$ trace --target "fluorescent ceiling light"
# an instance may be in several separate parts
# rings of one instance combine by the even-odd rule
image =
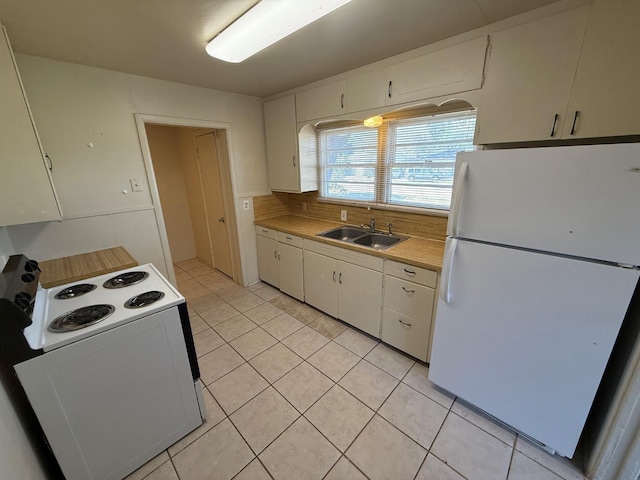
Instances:
[[[262,0],[213,39],[206,47],[206,51],[211,56],[229,62],[238,63],[347,3],[352,0]]]

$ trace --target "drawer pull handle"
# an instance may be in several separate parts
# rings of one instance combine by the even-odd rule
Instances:
[[[412,324],[407,322],[405,322],[401,319],[398,319],[399,323],[400,323],[405,326],[410,327],[412,326]]]
[[[287,240],[291,241],[292,239],[292,237],[288,236],[284,238],[288,239]]]
[[[403,286],[402,285],[402,290],[405,292],[410,294],[415,293],[415,290],[411,289],[411,290],[406,288]]]
[[[336,280],[336,273],[337,272],[333,271],[333,280],[334,284]]]
[[[268,234],[268,230],[262,229],[262,232],[266,234],[267,232]]]
[[[416,272],[411,270],[409,270],[405,268],[402,270],[409,275],[413,275],[412,276],[416,274]]]

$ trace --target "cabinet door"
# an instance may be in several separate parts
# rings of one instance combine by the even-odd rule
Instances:
[[[278,288],[278,271],[277,248],[277,241],[260,235],[256,235],[258,258],[259,278],[264,281]]]
[[[561,137],[562,126],[567,123],[565,113],[572,86],[589,11],[587,6],[498,32],[491,36],[491,50],[483,92],[483,102],[478,114],[478,132],[476,143],[484,144],[540,140]]]
[[[640,3],[636,0],[618,0],[614,1],[597,1],[593,3],[591,15],[588,23],[564,128],[564,137],[569,138],[583,138],[640,134],[640,96],[637,90],[640,83],[640,30],[637,25],[640,14]],[[579,113],[574,126],[573,122],[575,111]]]
[[[2,158],[2,173],[0,177],[0,226],[57,220],[61,218],[60,212],[49,171],[46,165],[39,141],[6,34],[3,27],[0,36],[0,116],[2,123],[0,130],[0,158]]]
[[[487,37],[483,36],[473,40],[437,51],[426,54],[420,57],[399,63],[389,68],[389,78],[391,82],[391,97],[387,97],[387,105],[391,105],[478,89],[482,86],[482,79],[487,41]]]
[[[338,289],[338,315],[340,319],[374,336],[379,338],[381,316],[382,282],[382,273],[344,262],[339,262]]]
[[[338,295],[337,291],[338,263],[335,259],[306,250],[304,251],[304,270],[305,302],[313,306],[334,317],[338,317]]]
[[[387,96],[389,93],[388,88],[387,69],[380,69],[352,77],[347,79],[347,96],[348,100],[347,109],[348,112],[355,112],[385,106]]]
[[[346,81],[342,80],[331,84],[318,87],[296,94],[296,117],[298,122],[316,119],[333,117],[342,115],[347,112],[346,104],[347,100],[346,95]]]
[[[265,126],[269,184],[270,188],[275,191],[300,192],[300,179],[299,160],[297,156],[297,139],[295,109],[295,99],[293,94],[285,97],[264,103]]]
[[[279,287],[281,291],[301,301],[304,301],[303,274],[303,258],[301,249],[293,246],[278,242],[278,269]]]

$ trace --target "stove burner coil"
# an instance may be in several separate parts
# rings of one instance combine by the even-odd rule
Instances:
[[[132,309],[145,307],[154,303],[158,301],[163,298],[165,294],[160,291],[149,291],[135,296],[131,298],[125,302],[124,307]]]
[[[58,317],[49,325],[48,330],[55,333],[72,331],[84,328],[95,324],[105,319],[115,311],[115,307],[107,304],[99,304],[83,307],[66,313]]]
[[[130,272],[126,272],[111,278],[104,283],[102,287],[109,289],[121,288],[139,283],[146,279],[150,275],[146,272],[142,271],[134,271]]]
[[[94,284],[83,283],[85,284],[76,284],[62,290],[55,295],[54,299],[69,299],[81,296],[94,290],[98,287]]]

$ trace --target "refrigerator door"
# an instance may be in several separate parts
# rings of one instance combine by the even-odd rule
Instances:
[[[612,145],[555,147],[484,151],[460,153],[456,163],[456,175],[448,235],[458,237],[620,263],[640,265],[640,251],[638,240],[640,234],[640,144],[618,144]]]
[[[433,382],[562,454],[572,457],[640,272],[601,264],[454,239],[448,241],[436,321],[429,376]]]

